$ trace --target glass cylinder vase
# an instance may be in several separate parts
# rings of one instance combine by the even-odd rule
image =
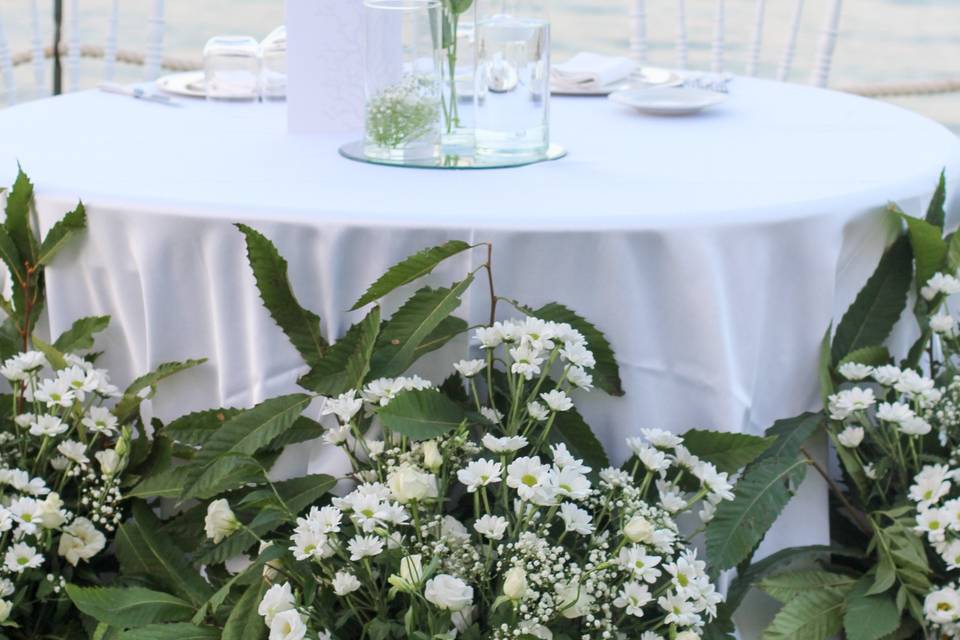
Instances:
[[[441,83],[441,0],[365,0],[366,24],[365,91],[365,127],[364,152],[368,157],[398,161],[423,159],[438,156],[440,145],[442,100]]]
[[[443,55],[442,69],[443,117],[442,140],[444,153],[450,155],[473,154],[474,140],[476,97],[476,20],[478,3],[484,0],[441,0],[443,10],[441,32]]]
[[[549,147],[550,58],[550,25],[545,7],[534,1],[491,0],[492,8],[486,6],[477,21],[477,70],[476,153],[481,156],[520,158],[539,158],[545,155]]]

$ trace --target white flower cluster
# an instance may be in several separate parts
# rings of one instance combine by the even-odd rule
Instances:
[[[55,553],[73,567],[92,559],[106,547],[106,533],[114,531],[121,519],[119,479],[118,475],[125,463],[124,454],[109,445],[120,433],[118,421],[101,402],[119,394],[106,373],[75,355],[66,355],[66,366],[49,377],[43,375],[50,365],[41,352],[25,352],[8,359],[0,368],[0,374],[10,382],[16,393],[14,400],[16,411],[0,441],[0,624],[13,614],[12,603],[4,599],[12,595],[7,585],[31,575],[36,582],[44,579],[41,572]],[[59,594],[64,577],[49,574],[46,579],[55,583],[51,590]],[[62,497],[67,487],[77,500],[68,507]]]

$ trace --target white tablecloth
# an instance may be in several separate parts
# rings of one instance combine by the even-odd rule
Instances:
[[[946,129],[921,117],[879,102],[799,86],[736,79],[728,103],[694,118],[648,118],[601,99],[555,99],[552,137],[571,151],[563,161],[510,170],[458,172],[395,169],[349,162],[335,153],[342,136],[286,136],[283,106],[190,103],[180,110],[98,93],[84,93],[20,106],[0,113],[0,176],[11,179],[18,159],[36,181],[41,225],[47,227],[81,196],[89,208],[90,231],[49,270],[49,321],[55,334],[80,315],[112,314],[104,363],[122,381],[163,361],[207,355],[210,363],[165,385],[154,407],[163,418],[215,405],[245,405],[293,389],[301,361],[262,308],[244,257],[244,243],[230,222],[245,221],[271,237],[291,263],[291,280],[303,303],[320,314],[327,332],[340,335],[357,317],[344,311],[387,266],[421,248],[452,238],[493,242],[498,293],[536,305],[557,299],[595,321],[608,334],[619,358],[627,396],[613,400],[595,392],[584,404],[586,414],[616,459],[623,457],[622,438],[648,425],[683,430],[700,427],[759,433],[774,421],[817,406],[817,348],[830,318],[844,309],[874,266],[894,227],[883,205],[896,200],[909,212],[922,213],[941,167],[960,179],[960,143]],[[792,521],[770,537],[773,546],[827,542],[826,503],[824,488],[812,481],[792,505]],[[284,459],[289,470],[322,467],[325,459],[309,446]],[[431,358],[425,370],[436,377],[467,349],[464,341]],[[473,322],[485,318],[488,293],[477,285],[462,309]],[[482,259],[480,255],[457,258],[436,280],[448,281]]]

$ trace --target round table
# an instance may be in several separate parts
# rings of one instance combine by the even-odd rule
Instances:
[[[944,166],[953,185],[960,176],[960,141],[937,123],[881,102],[795,85],[737,78],[726,103],[693,118],[648,118],[600,98],[559,98],[552,103],[552,139],[570,149],[564,160],[509,170],[443,172],[373,166],[342,159],[336,149],[355,135],[287,136],[283,105],[230,105],[186,102],[178,109],[92,91],[0,111],[0,175],[10,181],[18,159],[37,183],[39,222],[46,228],[80,196],[88,206],[90,231],[61,255],[49,274],[49,322],[55,334],[81,315],[112,314],[103,361],[121,381],[167,360],[207,356],[210,364],[165,384],[153,407],[164,418],[215,405],[245,405],[293,389],[302,362],[262,308],[245,260],[243,238],[229,223],[244,221],[272,238],[290,263],[290,277],[302,302],[321,316],[326,332],[339,336],[358,316],[344,311],[386,267],[416,250],[453,238],[493,242],[497,292],[535,306],[556,299],[590,318],[608,335],[618,355],[627,396],[617,400],[594,393],[583,401],[584,412],[615,458],[623,458],[622,438],[649,425],[682,431],[696,427],[759,433],[774,421],[817,406],[817,347],[830,320],[850,302],[899,224],[882,210],[890,200],[921,215]],[[793,523],[771,535],[770,545],[826,543],[826,497],[813,480],[792,505]],[[469,349],[463,340],[430,357],[423,370],[437,379]],[[461,314],[480,322],[487,311],[487,292],[478,285],[465,299]],[[305,446],[285,459],[289,469],[323,466],[325,456]],[[483,258],[465,254],[437,273],[435,281],[448,283]]]

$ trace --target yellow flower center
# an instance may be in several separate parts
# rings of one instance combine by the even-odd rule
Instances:
[[[522,476],[521,481],[525,485],[531,487],[535,486],[537,483],[537,478],[531,474],[526,474]]]

